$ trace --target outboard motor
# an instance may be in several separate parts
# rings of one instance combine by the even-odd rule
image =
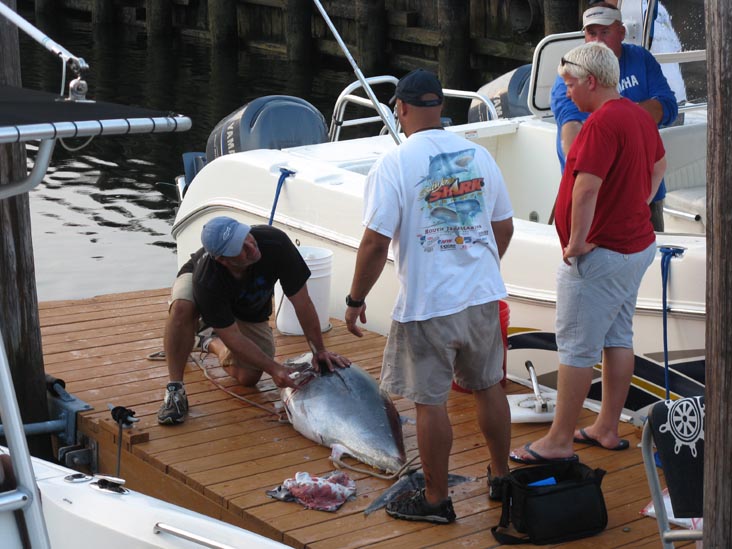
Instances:
[[[510,118],[520,116],[530,115],[531,112],[528,107],[528,99],[531,70],[531,63],[520,67],[484,85],[478,92],[492,101],[500,118]],[[475,99],[471,104],[468,115],[468,123],[488,120],[485,105]]]
[[[315,107],[305,100],[290,96],[272,95],[258,98],[233,112],[218,123],[208,138],[206,149],[206,161],[210,162],[217,157],[236,152],[259,149],[278,149],[326,142],[328,138],[328,130],[324,117]]]

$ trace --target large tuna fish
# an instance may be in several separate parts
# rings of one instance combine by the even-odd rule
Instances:
[[[374,379],[354,363],[348,368],[338,369],[334,372],[314,373],[309,365],[312,355],[307,354],[284,363],[293,370],[292,378],[306,377],[297,389],[286,388],[281,390],[281,398],[290,421],[296,430],[308,438],[322,445],[332,448],[334,457],[345,453],[364,463],[388,472],[397,472],[405,464],[405,452],[399,415],[388,395],[380,390]]]

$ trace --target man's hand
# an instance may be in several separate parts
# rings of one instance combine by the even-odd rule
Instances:
[[[358,337],[364,336],[361,330],[356,323],[358,319],[362,323],[366,323],[367,321],[365,313],[366,309],[366,303],[360,307],[347,307],[345,317],[347,328],[350,332]]]
[[[287,387],[295,389],[308,376],[299,376],[295,379],[289,375],[295,370],[291,370],[279,364],[277,368],[269,373],[273,381],[278,388],[285,388]]]
[[[570,258],[584,255],[594,250],[597,246],[596,244],[584,242],[583,244],[577,245],[570,244],[564,248],[563,253],[563,260],[567,265],[571,265]]]
[[[351,362],[348,358],[324,349],[316,352],[313,356],[312,364],[316,371],[320,371],[320,364],[324,363],[331,372],[334,371],[336,367],[343,368],[350,366]]]

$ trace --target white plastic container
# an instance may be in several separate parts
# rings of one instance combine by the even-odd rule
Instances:
[[[302,246],[297,248],[311,271],[311,275],[307,282],[308,293],[316,309],[322,332],[328,331],[332,326],[329,321],[329,312],[330,290],[333,252],[325,248]],[[278,282],[275,286],[275,302],[274,306],[276,318],[276,326],[281,333],[289,335],[303,335],[303,331],[298,320],[294,309],[291,303],[283,293],[281,286]]]

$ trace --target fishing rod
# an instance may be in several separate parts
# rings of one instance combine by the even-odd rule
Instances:
[[[353,68],[356,76],[368,97],[374,105],[379,116],[382,120],[397,145],[401,144],[401,139],[394,126],[391,120],[383,111],[380,103],[374,93],[348,49],[321,3],[320,0],[312,0],[315,4],[344,54],[347,59]]]
[[[646,6],[646,10],[643,16],[642,45],[650,51],[654,36],[654,28],[655,22],[658,12],[658,0],[650,0]]]

